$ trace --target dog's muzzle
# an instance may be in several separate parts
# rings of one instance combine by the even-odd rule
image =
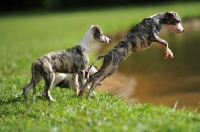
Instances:
[[[107,38],[106,37],[104,41],[100,41],[103,43],[110,43],[111,41],[111,39]]]

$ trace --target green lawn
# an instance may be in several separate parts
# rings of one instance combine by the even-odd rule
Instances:
[[[158,131],[167,132],[171,131],[184,132],[196,132],[200,131],[200,116],[197,112],[190,110],[179,110],[171,109],[165,106],[156,107],[149,104],[136,104],[132,105],[124,102],[119,98],[115,98],[111,95],[107,93],[103,94],[97,94],[93,99],[85,99],[85,97],[76,97],[71,90],[61,89],[51,89],[52,96],[58,101],[53,103],[49,103],[40,96],[42,92],[44,81],[37,86],[37,99],[33,103],[30,98],[27,102],[21,97],[22,87],[27,84],[31,76],[30,69],[32,62],[40,56],[51,51],[65,49],[73,46],[77,44],[87,29],[92,24],[98,24],[103,29],[105,34],[114,34],[121,31],[125,31],[140,21],[145,17],[161,12],[168,11],[177,11],[182,18],[195,17],[199,17],[200,13],[198,9],[200,6],[200,2],[195,3],[169,4],[146,6],[113,7],[109,8],[83,11],[81,10],[75,12],[67,11],[69,12],[23,13],[9,13],[0,16],[0,127],[0,131],[4,132],[19,131],[50,131],[54,132],[61,131],[73,132],[84,131],[120,131],[153,132]],[[95,58],[94,53],[91,53],[91,61]]]
[[[22,132],[35,132],[37,131],[44,132],[48,131],[53,132],[79,132],[84,131],[93,132],[91,131],[98,132],[112,131],[115,132],[161,132],[198,132],[200,129],[200,115],[194,111],[190,110],[176,110],[165,106],[156,107],[150,104],[128,104],[124,102],[119,98],[115,98],[110,94],[106,93],[102,94],[97,94],[94,98],[90,99],[82,98],[75,96],[72,90],[59,89],[57,88],[52,90],[52,94],[57,101],[52,103],[47,102],[46,100],[38,96],[36,101],[34,103],[30,100],[27,101],[20,97],[15,94],[19,94],[18,89],[10,85],[6,85],[4,89],[0,89],[1,93],[4,94],[0,102],[1,107],[0,108],[0,126],[1,124],[0,131],[5,132],[5,131]],[[5,89],[12,87],[13,93]],[[19,79],[14,83],[18,83]]]

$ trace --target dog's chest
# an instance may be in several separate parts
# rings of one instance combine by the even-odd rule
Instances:
[[[155,21],[151,19],[146,19],[144,20],[139,24],[135,27],[127,37],[128,37],[127,40],[131,43],[134,50],[134,51],[138,51],[146,49],[150,47],[153,40],[154,42],[155,38],[155,35],[159,35],[157,34],[159,33],[161,29],[161,25],[159,24]]]
[[[148,43],[147,38],[146,36],[141,36],[143,37],[136,37],[135,42],[136,42],[136,46],[135,51],[138,51],[143,50],[149,48],[150,44]]]

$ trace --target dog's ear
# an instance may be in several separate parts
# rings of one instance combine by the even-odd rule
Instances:
[[[94,32],[95,33],[100,33],[100,29],[98,25],[94,25],[92,29]]]
[[[175,11],[174,13],[174,17],[177,17],[177,13]]]
[[[177,14],[176,12],[166,12],[166,14],[170,17],[168,18],[174,19],[172,18],[176,18]]]

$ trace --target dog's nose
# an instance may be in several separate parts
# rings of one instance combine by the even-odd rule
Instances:
[[[111,39],[109,39],[109,42],[111,42]]]
[[[186,31],[184,30],[184,28],[182,32]]]

